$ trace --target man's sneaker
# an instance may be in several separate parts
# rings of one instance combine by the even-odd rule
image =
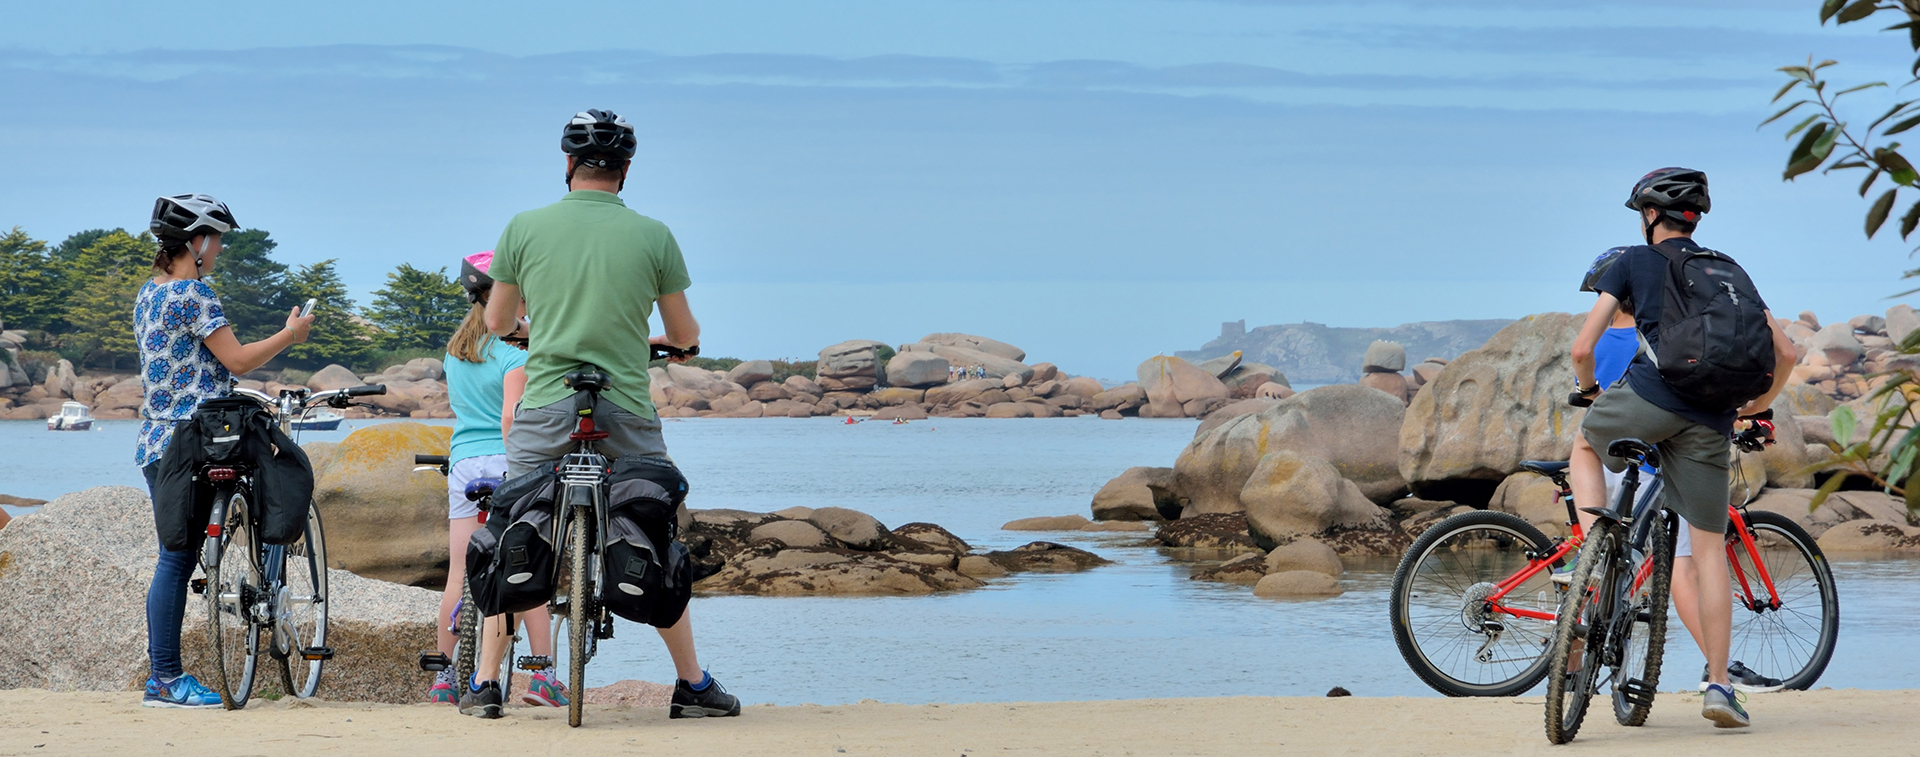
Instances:
[[[1738,691],[1750,693],[1769,693],[1784,690],[1784,682],[1779,679],[1770,678],[1751,670],[1738,661],[1732,661],[1728,667],[1729,677],[1733,688]],[[1707,673],[1704,669],[1700,690],[1705,691],[1709,685]]]
[[[1741,728],[1750,726],[1750,717],[1741,705],[1744,695],[1718,684],[1710,684],[1705,693],[1702,713],[1703,717],[1712,721],[1719,728]]]
[[[184,675],[164,684],[152,676],[147,680],[142,705],[146,707],[163,708],[222,708],[222,695],[207,688],[190,675]]]
[[[722,717],[738,716],[741,707],[737,698],[725,692],[722,686],[709,675],[705,677],[706,689],[696,691],[691,683],[684,680],[677,680],[670,707],[670,718],[676,719],[683,718]]]
[[[479,683],[480,688],[476,690],[469,686],[462,692],[459,702],[459,711],[463,714],[489,719],[496,719],[504,716],[504,700],[498,681],[488,681]]]
[[[570,701],[566,687],[545,672],[532,675],[527,689],[521,696],[521,702],[532,706],[555,707],[567,707]]]

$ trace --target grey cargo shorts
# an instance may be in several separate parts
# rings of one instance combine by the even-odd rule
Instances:
[[[1634,393],[1624,379],[1600,394],[1583,420],[1581,430],[1608,469],[1619,473],[1628,466],[1624,459],[1607,455],[1608,444],[1623,438],[1634,438],[1655,445],[1659,453],[1660,473],[1665,480],[1664,504],[1698,529],[1723,533],[1727,524],[1731,446],[1729,437],[1657,406]]]
[[[505,440],[508,459],[508,477],[515,477],[555,461],[574,451],[576,443],[568,438],[576,429],[575,403],[576,395],[540,408],[516,407],[512,425]],[[609,437],[594,443],[595,450],[611,460],[629,457],[656,457],[669,459],[658,419],[639,416],[602,397],[595,406],[595,430],[607,432]]]

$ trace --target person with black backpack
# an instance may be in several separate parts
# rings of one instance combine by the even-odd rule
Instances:
[[[1736,420],[1770,417],[1769,406],[1786,384],[1797,353],[1744,271],[1727,255],[1699,246],[1690,236],[1711,206],[1705,173],[1687,168],[1661,168],[1637,181],[1626,205],[1640,213],[1646,245],[1628,248],[1593,284],[1600,294],[1571,350],[1577,379],[1572,404],[1590,406],[1569,458],[1572,487],[1578,508],[1605,508],[1606,484],[1602,468],[1623,471],[1627,461],[1603,454],[1616,439],[1633,438],[1656,445],[1666,486],[1665,505],[1686,520],[1694,544],[1719,544],[1727,526],[1730,438]],[[1745,727],[1751,723],[1728,680],[1731,611],[1728,569],[1724,560],[1697,560],[1694,587],[1709,678],[1702,715],[1722,728]],[[1595,348],[1624,303],[1631,308],[1641,345],[1623,377],[1603,393],[1595,377]]]

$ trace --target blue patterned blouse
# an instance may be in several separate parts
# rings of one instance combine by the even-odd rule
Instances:
[[[227,323],[218,297],[206,283],[198,280],[176,280],[165,284],[145,283],[137,296],[134,327],[141,364],[144,399],[140,414],[145,419],[137,442],[136,463],[142,467],[159,461],[171,439],[174,422],[189,419],[202,400],[225,395],[231,374],[202,341]]]

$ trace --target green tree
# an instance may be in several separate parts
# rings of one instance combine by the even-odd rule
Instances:
[[[387,276],[387,287],[377,290],[368,312],[368,319],[383,332],[379,338],[382,347],[389,350],[436,349],[446,344],[470,308],[460,284],[448,276],[445,268],[429,272],[404,263]]]
[[[0,236],[0,318],[11,329],[50,330],[60,325],[65,311],[64,297],[66,285],[63,279],[64,268],[53,265],[45,242],[30,237],[17,225],[8,233]]]
[[[72,273],[77,286],[67,305],[65,318],[71,330],[61,338],[61,347],[77,356],[81,364],[117,370],[137,359],[133,327],[133,310],[139,287],[151,277],[151,262],[157,251],[156,241],[144,231],[137,238],[117,230],[100,237],[76,256]]]
[[[292,347],[286,357],[300,367],[318,368],[334,362],[359,370],[375,349],[372,332],[367,323],[356,314],[356,307],[336,269],[337,259],[330,259],[299,267],[290,278],[288,288],[295,300],[303,302],[309,298],[317,300],[309,341]]]
[[[223,250],[218,257],[212,282],[221,299],[224,311],[240,341],[246,343],[266,338],[283,328],[288,311],[301,300],[295,300],[289,286],[287,266],[269,257],[277,244],[264,229],[240,229],[222,235]]]
[[[123,228],[109,229],[95,229],[80,231],[69,236],[50,252],[50,258],[58,264],[71,265],[77,262],[82,252],[110,234],[117,233],[128,234]]]

